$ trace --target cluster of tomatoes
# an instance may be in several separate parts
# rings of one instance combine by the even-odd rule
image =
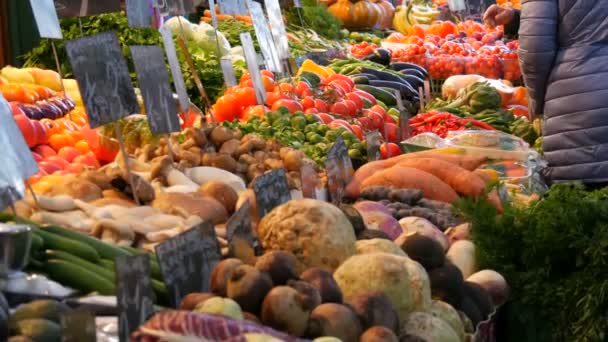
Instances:
[[[357,44],[352,45],[350,53],[355,57],[358,58],[362,58],[371,54],[378,48],[378,45],[374,43],[370,43],[366,41],[364,41]]]
[[[502,78],[513,81],[518,81],[521,77],[521,72],[517,58],[518,41],[503,42],[503,30],[490,29],[477,22],[469,20],[456,24],[449,22],[437,22],[431,25],[427,29],[419,28],[413,28],[413,34],[405,36],[397,32],[386,38],[386,42],[404,44],[398,47],[391,47],[393,60],[397,61],[415,63],[428,69],[430,77],[436,79],[445,79],[453,75],[464,74],[478,74],[485,77],[497,79]]]

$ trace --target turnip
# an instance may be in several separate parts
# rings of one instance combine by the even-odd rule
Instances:
[[[448,237],[440,230],[436,226],[426,219],[419,217],[410,216],[403,218],[398,221],[404,233],[406,234],[416,232],[423,236],[431,238],[438,242],[442,247],[444,251],[447,251],[449,244]]]
[[[510,289],[504,277],[497,272],[492,270],[482,270],[466,278],[467,281],[479,284],[482,287],[489,293],[492,299],[494,306],[498,306],[503,304],[508,298]]]
[[[450,247],[446,255],[447,259],[451,261],[462,273],[465,279],[470,276],[476,271],[477,265],[475,254],[475,245],[471,241],[465,240],[460,240],[453,243]]]
[[[383,205],[381,203],[369,201],[363,201],[355,204],[354,206],[360,213],[368,229],[376,229],[384,232],[393,240],[397,238],[401,234],[402,230],[397,220],[393,217],[388,209]]]

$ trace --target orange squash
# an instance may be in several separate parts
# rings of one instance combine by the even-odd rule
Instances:
[[[348,27],[353,27],[352,25],[354,20],[353,11],[353,5],[350,1],[346,0],[338,0],[337,2],[328,7],[328,11],[342,22],[343,26]]]
[[[366,27],[371,28],[378,28],[379,26],[380,21],[383,16],[383,12],[379,5],[376,3],[367,1],[368,9],[368,15],[367,20]]]

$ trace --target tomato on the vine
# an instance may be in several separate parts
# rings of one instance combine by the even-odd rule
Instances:
[[[236,103],[237,101],[238,106],[243,107],[252,106],[257,104],[257,100],[254,88],[252,87],[242,87],[236,90],[233,93],[236,98]]]
[[[233,94],[229,94],[223,96],[218,99],[213,107],[213,113],[215,120],[219,122],[226,121],[232,121],[238,116],[239,112],[239,108],[237,103],[237,99]]]

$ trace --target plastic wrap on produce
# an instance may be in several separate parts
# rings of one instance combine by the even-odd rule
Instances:
[[[185,338],[215,341],[228,341],[235,342],[248,341],[243,335],[249,333],[261,333],[281,340],[287,342],[293,342],[306,341],[258,324],[247,320],[235,320],[220,316],[209,314],[170,310],[159,313],[155,315],[146,323],[139,328],[132,336],[132,340],[136,340],[142,342],[155,342],[166,341],[170,338],[175,338],[180,337]]]

